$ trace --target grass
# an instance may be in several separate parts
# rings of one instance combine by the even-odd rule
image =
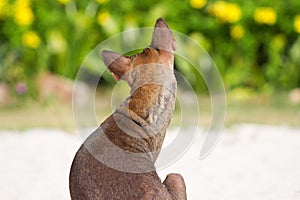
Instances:
[[[263,95],[256,95],[249,99],[241,101],[236,100],[231,96],[228,97],[227,113],[226,120],[226,125],[228,126],[233,124],[242,123],[254,123],[274,125],[287,125],[296,127],[300,127],[300,105],[291,104],[288,99],[287,94],[277,94],[268,97]]]
[[[274,125],[286,125],[300,127],[300,105],[294,105],[289,103],[287,96],[285,93],[268,96],[260,94],[251,95],[244,98],[238,98],[233,94],[227,94],[227,100],[225,126],[229,126],[240,123],[254,123]],[[76,128],[73,118],[72,106],[71,102],[58,102],[57,100],[53,100],[46,102],[38,102],[30,100],[23,105],[19,106],[14,106],[0,107],[0,129],[21,130],[27,129],[35,127],[54,128],[62,129],[71,132],[75,132]],[[112,111],[111,104],[111,97],[112,91],[102,91],[97,94],[95,106],[96,110],[97,120],[100,124]],[[211,116],[210,101],[209,96],[199,96],[198,98],[200,110],[200,125],[205,128],[209,125]],[[174,116],[172,120],[171,126],[178,126],[182,121],[180,109],[176,109]],[[190,122],[195,119],[193,107],[188,111],[189,115],[184,116],[184,122]]]

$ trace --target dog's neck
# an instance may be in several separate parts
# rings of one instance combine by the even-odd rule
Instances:
[[[153,73],[155,78],[151,78],[148,80],[142,79],[140,83],[135,81],[131,91],[131,96],[124,101],[109,118],[104,121],[99,128],[99,133],[103,132],[105,134],[100,134],[102,138],[98,140],[102,149],[106,149],[107,152],[99,151],[100,160],[106,159],[108,163],[112,157],[116,160],[119,160],[115,162],[122,167],[136,168],[135,171],[151,171],[155,170],[154,164],[161,149],[167,128],[169,124],[175,107],[176,91],[176,80],[172,70],[159,70]],[[93,140],[93,143],[98,143]]]
[[[138,68],[127,76],[135,76],[146,73],[151,71],[151,75],[148,74],[148,79],[135,78],[130,84],[131,86],[131,95],[117,108],[116,112],[124,115],[129,117],[138,124],[142,127],[147,129],[149,136],[153,135],[157,133],[163,129],[163,128],[168,126],[174,110],[175,105],[176,91],[177,86],[175,76],[172,68],[168,68],[164,66],[156,65],[150,64],[152,65],[146,65]],[[149,70],[149,68],[153,68],[153,70]]]

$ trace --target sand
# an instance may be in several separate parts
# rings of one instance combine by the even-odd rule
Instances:
[[[166,174],[173,172],[182,174],[186,182],[188,193],[188,199],[193,200],[254,200],[278,200],[293,200],[300,199],[300,129],[283,126],[271,126],[251,124],[240,124],[224,130],[222,137],[210,155],[203,160],[199,160],[199,155],[204,136],[201,131],[189,150],[174,164],[158,172],[163,180]],[[1,199],[8,200],[61,200],[70,199],[68,188],[68,175],[70,166],[75,153],[81,144],[81,140],[77,135],[66,133],[60,130],[39,128],[22,131],[10,131],[0,130],[0,191]],[[171,143],[176,131],[170,130],[166,139],[166,143]]]

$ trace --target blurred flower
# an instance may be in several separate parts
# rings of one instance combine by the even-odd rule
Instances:
[[[18,7],[26,7],[30,5],[30,0],[16,0],[14,5]]]
[[[277,15],[275,11],[270,7],[259,7],[261,8],[256,8],[254,14],[254,19],[257,23],[262,24],[272,25],[276,23],[277,17]]]
[[[100,12],[97,16],[97,18],[98,24],[99,24],[103,26],[104,25],[109,21],[110,17],[110,15],[108,11],[104,11]]]
[[[231,37],[235,39],[239,39],[243,37],[245,33],[245,28],[244,30],[243,26],[239,25],[235,25],[230,28],[230,33]]]
[[[18,82],[15,87],[15,89],[17,93],[17,94],[21,95],[27,92],[27,88],[28,89],[26,84],[23,82]]]
[[[40,44],[41,43],[40,38],[37,34],[38,33],[36,33],[32,31],[29,31],[24,34],[23,33],[22,40],[22,44],[27,47],[32,48],[37,48]]]
[[[198,9],[200,9],[205,6],[205,5],[207,1],[205,0],[190,0],[190,4],[193,8]]]
[[[26,8],[22,9],[16,9],[15,18],[16,23],[22,26],[24,26],[32,24],[34,17],[34,16],[30,8]]]
[[[60,32],[56,30],[52,30],[54,31],[50,31],[48,38],[47,45],[50,52],[55,53],[61,53],[66,51],[68,45],[65,39],[61,33],[62,32]]]
[[[21,26],[24,26],[31,25],[34,19],[34,15],[31,9],[30,5],[30,1],[28,0],[17,0],[14,5],[14,19],[17,24]]]
[[[57,0],[58,3],[63,4],[67,4],[71,1],[69,0]]]
[[[212,6],[209,11],[212,15],[216,16],[217,18],[223,22],[232,23],[236,22],[240,20],[242,16],[242,12],[240,7],[236,4],[223,1],[216,1]]]
[[[300,33],[300,15],[297,15],[294,20],[294,28],[297,33]]]
[[[1,0],[0,3],[0,17],[4,15],[5,13],[6,15],[5,8],[7,4],[7,0]]]
[[[95,0],[100,4],[104,4],[110,1],[108,0]]]

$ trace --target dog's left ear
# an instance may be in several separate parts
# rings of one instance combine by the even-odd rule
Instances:
[[[103,51],[102,52],[102,58],[104,63],[111,73],[114,78],[114,79],[118,81],[130,68],[130,58],[124,56],[120,54],[110,51],[105,50]]]
[[[168,51],[172,53],[176,50],[176,42],[171,31],[165,21],[161,18],[158,18],[156,22],[153,33],[151,45],[152,48],[164,50]]]

